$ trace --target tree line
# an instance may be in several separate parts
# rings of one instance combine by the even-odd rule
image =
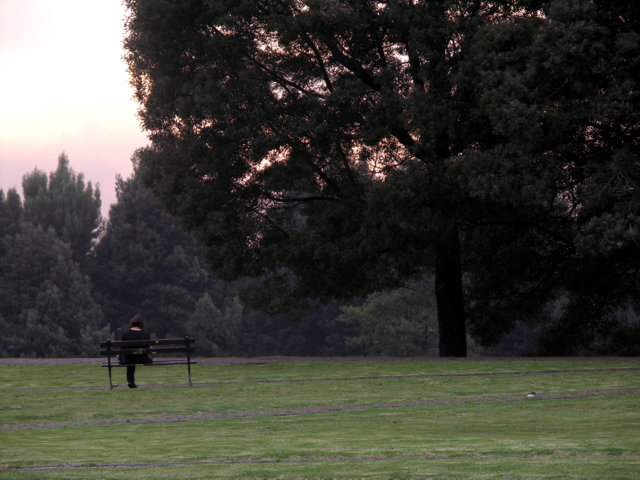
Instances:
[[[428,323],[430,303],[417,296],[405,307],[403,300],[413,288],[385,294],[384,306],[367,313],[359,312],[359,303],[318,305],[316,310],[292,321],[289,317],[270,315],[245,307],[238,291],[250,290],[256,279],[250,278],[227,282],[216,279],[205,263],[200,246],[194,237],[185,231],[179,219],[164,212],[151,193],[136,177],[116,179],[117,203],[111,206],[108,219],[101,219],[100,190],[71,169],[68,157],[62,154],[55,171],[48,174],[38,170],[25,174],[22,185],[23,199],[14,188],[0,195],[0,355],[24,357],[55,356],[96,356],[98,342],[118,335],[133,315],[140,312],[147,316],[150,332],[157,338],[190,335],[198,339],[198,353],[202,355],[339,355],[358,354],[399,355],[434,354],[434,322]],[[376,321],[383,312],[385,321]]]
[[[433,290],[433,278],[429,276],[406,282],[405,286],[342,302],[319,303],[299,316],[266,313],[246,306],[246,299],[262,281],[248,277],[231,282],[218,280],[206,264],[198,239],[184,229],[179,219],[163,211],[158,201],[134,174],[129,179],[117,178],[117,203],[111,206],[108,220],[100,218],[100,190],[71,169],[68,158],[62,154],[57,169],[48,175],[36,169],[23,178],[23,199],[15,189],[0,193],[0,332],[0,356],[36,357],[95,356],[98,341],[116,337],[136,312],[146,314],[152,336],[159,338],[186,335],[197,337],[200,355],[248,356],[263,355],[438,355],[438,342],[436,298],[424,294]],[[549,340],[561,343],[548,329],[556,305],[549,305],[550,316],[530,325],[518,320],[514,329],[493,346],[481,345],[481,339],[469,338],[472,353],[507,355],[547,353]],[[633,336],[622,337],[620,329],[611,338],[602,337],[579,352],[568,348],[553,353],[635,353]],[[634,325],[634,311],[617,312],[618,325]]]

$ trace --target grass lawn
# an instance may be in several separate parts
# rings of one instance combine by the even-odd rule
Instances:
[[[263,478],[560,479],[640,479],[640,359],[627,361],[581,360],[455,361],[424,360],[341,362],[320,361],[271,363],[260,365],[197,365],[192,368],[194,387],[185,387],[186,373],[182,367],[140,368],[137,374],[138,389],[108,389],[105,369],[96,364],[54,365],[0,365],[0,479],[190,479]],[[116,383],[124,384],[124,369],[116,369]]]

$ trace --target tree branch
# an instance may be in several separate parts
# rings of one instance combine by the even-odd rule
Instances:
[[[325,66],[324,61],[312,38],[306,33],[302,35],[312,50],[316,59],[321,70],[322,75],[328,90],[333,92],[333,86]]]
[[[287,86],[299,91],[306,95],[308,95],[320,98],[325,97],[322,94],[315,92],[307,90],[294,82],[288,80],[277,73],[272,69],[253,57],[248,57],[248,59],[256,65],[256,66],[270,75],[282,86],[286,88]]]
[[[345,67],[370,88],[376,91],[380,91],[380,86],[376,81],[374,76],[367,71],[350,57],[343,53],[333,39],[325,37],[323,41],[335,59]]]

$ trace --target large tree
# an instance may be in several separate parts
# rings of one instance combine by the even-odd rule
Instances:
[[[0,356],[86,356],[95,354],[97,342],[106,336],[103,313],[93,298],[90,279],[83,274],[80,263],[86,258],[100,221],[100,207],[99,190],[93,190],[91,183],[85,184],[82,175],[76,175],[69,167],[68,160],[64,154],[59,157],[58,168],[48,176],[37,169],[23,177],[24,205],[16,189],[9,190],[6,196],[0,190],[0,330],[3,334],[0,343]]]
[[[562,277],[570,260],[577,259],[587,273],[595,266],[578,254],[592,231],[595,239],[605,236],[607,214],[621,221],[626,211],[634,215],[637,127],[637,88],[637,29],[632,2],[461,1],[457,0],[279,0],[158,2],[149,0],[128,0],[127,59],[151,146],[141,152],[138,168],[145,181],[172,212],[180,215],[205,243],[210,264],[224,276],[265,275],[268,295],[253,294],[255,302],[285,309],[301,297],[347,297],[405,283],[408,278],[434,271],[441,356],[466,355],[466,329],[463,271],[470,281],[472,320],[488,339],[508,328],[513,319],[487,320],[484,312],[497,305],[505,313],[523,297],[532,312],[561,289],[574,287],[574,277]],[[600,187],[605,187],[610,203],[593,201]],[[607,177],[610,168],[626,166],[622,176]],[[485,289],[483,279],[494,281],[495,289]]]

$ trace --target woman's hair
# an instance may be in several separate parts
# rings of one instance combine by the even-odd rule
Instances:
[[[145,327],[145,322],[144,318],[141,314],[137,314],[131,319],[130,323],[130,327],[138,327],[142,329],[146,328]]]

